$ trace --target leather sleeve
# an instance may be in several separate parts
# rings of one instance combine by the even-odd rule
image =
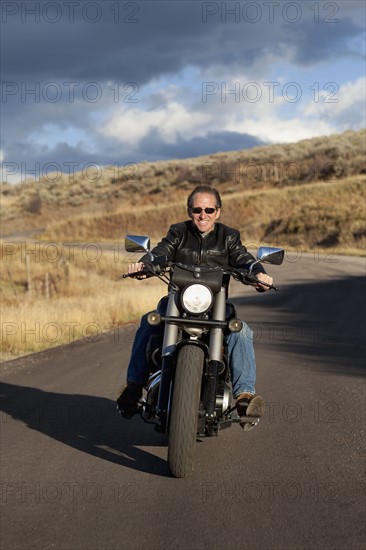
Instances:
[[[255,260],[254,256],[248,252],[246,247],[242,244],[239,231],[232,230],[230,237],[229,244],[229,263],[234,267],[241,269],[249,269],[249,264]],[[253,270],[253,274],[262,273],[266,273],[266,272],[262,265],[259,263],[254,266]]]
[[[166,236],[151,250],[152,254],[156,257],[162,256],[166,256],[168,261],[173,261],[175,256],[176,251],[182,240],[184,235],[182,231],[180,231],[180,224],[175,224],[170,227],[168,232]],[[148,261],[148,256],[144,255],[140,260],[141,262]]]

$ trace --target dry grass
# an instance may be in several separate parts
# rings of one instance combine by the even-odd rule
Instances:
[[[228,202],[224,218],[240,230],[244,242],[270,243],[282,246],[299,245],[306,249],[317,247],[327,247],[358,250],[360,254],[364,254],[366,242],[365,211],[365,176],[354,176],[332,183],[316,183],[305,186],[296,186],[280,189],[267,190],[253,194],[234,194]]]
[[[1,293],[3,305],[1,315],[1,351],[6,359],[13,355],[38,351],[57,345],[64,344],[80,338],[97,340],[104,331],[115,330],[119,335],[131,336],[131,326],[125,327],[126,323],[138,320],[142,313],[155,308],[158,300],[166,291],[165,285],[156,280],[135,281],[128,279],[116,280],[126,265],[124,257],[117,262],[114,254],[105,251],[97,262],[88,262],[81,251],[74,251],[73,262],[68,257],[66,277],[64,263],[52,263],[45,261],[40,250],[38,255],[29,255],[32,275],[28,279],[24,260],[25,252],[19,249],[18,253],[7,257],[4,263],[7,244],[2,243],[2,254]],[[48,298],[45,294],[45,280],[46,274],[55,281],[55,285],[50,285]],[[30,279],[32,283],[32,292],[27,288]]]

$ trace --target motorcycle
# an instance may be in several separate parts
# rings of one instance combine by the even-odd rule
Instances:
[[[227,285],[223,283],[232,277],[244,284],[252,284],[258,281],[251,271],[256,263],[263,262],[279,265],[283,262],[284,250],[279,248],[259,247],[256,258],[246,271],[230,267],[195,266],[167,261],[165,257],[155,258],[150,251],[150,238],[145,236],[127,235],[125,239],[125,248],[128,253],[144,252],[149,256],[142,271],[123,275],[129,277],[154,276],[168,284],[169,293],[159,303],[157,310],[149,313],[147,319],[148,323],[155,328],[149,342],[147,353],[150,374],[146,387],[146,397],[139,400],[138,411],[145,422],[154,424],[156,430],[168,435],[168,461],[170,470],[174,477],[183,478],[190,475],[194,467],[194,455],[196,439],[218,435],[220,430],[237,423],[246,431],[252,429],[259,421],[258,417],[239,417],[235,406],[231,406],[230,371],[224,343],[224,335],[227,331],[240,332],[243,322],[237,318],[234,305],[227,300]],[[265,284],[270,288],[279,290],[272,285]]]

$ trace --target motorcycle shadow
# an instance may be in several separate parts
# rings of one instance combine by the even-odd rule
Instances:
[[[135,417],[130,420],[123,419],[117,411],[115,402],[107,398],[80,394],[66,394],[47,392],[36,388],[21,386],[5,383],[0,383],[1,399],[1,409],[3,413],[3,422],[7,420],[4,414],[24,423],[30,428],[38,431],[62,443],[82,452],[132,469],[165,477],[171,477],[166,460],[166,453],[164,449],[164,459],[138,447],[150,447],[155,448],[167,445],[166,437],[153,430],[151,426],[143,423],[140,418]]]

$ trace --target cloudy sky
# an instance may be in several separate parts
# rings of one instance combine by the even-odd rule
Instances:
[[[94,166],[114,165],[122,168],[138,162],[188,157],[228,150],[242,149],[264,144],[287,142],[365,127],[365,4],[362,0],[316,1],[234,1],[222,2],[137,0],[133,1],[104,0],[12,1],[2,1],[1,8],[2,39],[1,156],[4,182],[19,181],[32,174],[36,177],[62,171],[68,173]]]

